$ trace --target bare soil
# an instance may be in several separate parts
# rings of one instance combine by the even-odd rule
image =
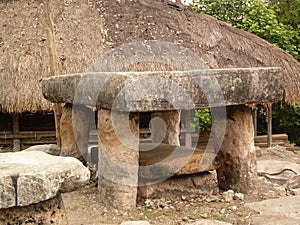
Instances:
[[[116,210],[110,210],[105,208],[99,199],[97,188],[93,183],[81,189],[74,192],[63,194],[63,198],[69,222],[69,224],[76,225],[103,224],[119,224],[124,221],[133,220],[145,220],[150,222],[150,224],[188,224],[204,218],[211,219],[215,219],[239,225],[247,224],[251,224],[251,218],[258,213],[244,206],[246,202],[251,202],[292,195],[282,187],[268,182],[265,178],[259,177],[254,188],[246,195],[244,201],[238,200],[234,200],[231,202],[224,202],[221,191],[212,195],[192,196],[177,196],[172,199],[146,199],[139,202],[136,211],[128,213],[123,213]],[[300,151],[296,147],[294,151],[282,150],[277,152],[268,151],[257,159],[262,160],[269,159],[290,161],[300,163]]]

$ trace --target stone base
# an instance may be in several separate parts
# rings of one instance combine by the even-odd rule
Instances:
[[[68,225],[67,219],[64,208],[63,202],[60,193],[57,196],[49,200],[27,206],[21,207],[13,207],[5,209],[0,209],[0,224],[3,225],[15,224],[22,225],[54,225],[52,224],[59,225]]]
[[[171,198],[173,199],[183,195],[209,195],[213,193],[218,191],[217,177],[215,172],[203,172],[201,173],[188,175],[176,176],[170,178],[164,181],[156,183],[138,187],[138,199],[153,198]]]

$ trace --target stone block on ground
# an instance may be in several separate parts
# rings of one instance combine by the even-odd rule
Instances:
[[[138,190],[138,194],[139,198],[143,199],[150,198],[170,198],[172,199],[186,194],[191,195],[209,195],[214,192],[218,191],[218,186],[217,182],[216,173],[212,172],[204,172],[202,173],[178,176],[175,176],[163,181],[156,183],[150,183],[143,186],[139,186]]]
[[[140,155],[139,164],[140,162],[139,175],[140,181],[159,180],[168,178],[174,175],[181,175],[194,174],[207,171],[211,171],[216,169],[216,154],[211,150],[210,152],[198,149],[190,148],[182,146],[178,146],[163,144],[151,143],[153,144],[145,143],[140,144]]]
[[[89,181],[90,173],[88,169],[77,159],[69,157],[52,156],[43,152],[37,151],[21,151],[23,152],[5,153],[0,153],[0,208],[7,208],[19,206],[26,206],[48,200],[57,196],[58,193],[63,192],[70,192],[81,186],[85,185]]]
[[[57,196],[51,199],[38,203],[27,206],[19,207],[13,207],[6,209],[0,209],[0,224],[6,225],[11,224],[25,225],[30,224],[38,225],[39,224],[48,225],[52,224],[57,225],[68,225],[67,219],[64,208],[63,202],[59,193]]]

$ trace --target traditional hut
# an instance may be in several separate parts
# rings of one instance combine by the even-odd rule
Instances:
[[[54,25],[57,60],[60,75],[86,71],[91,69],[91,65],[107,52],[124,44],[148,40],[158,40],[184,47],[200,58],[210,68],[257,67],[282,67],[285,80],[284,101],[291,103],[300,102],[300,64],[293,57],[264,40],[252,34],[235,28],[208,15],[196,13],[189,7],[167,1],[155,0],[150,1],[140,0],[104,0],[100,1],[92,0],[83,1],[79,0],[66,1],[50,0],[50,7]],[[14,115],[14,124],[8,128],[14,128],[15,136],[18,132],[17,115],[23,113],[52,112],[52,106],[42,97],[40,82],[42,78],[50,76],[47,28],[44,21],[43,1],[27,0],[11,1],[0,1],[0,25],[1,29],[0,36],[1,61],[0,70],[0,82],[2,86],[0,90],[1,122],[5,114]],[[137,63],[129,66],[125,62],[126,55],[119,54],[118,62],[124,56],[124,65],[120,70],[180,70],[182,67],[175,62],[170,65],[145,62]],[[184,68],[196,68],[193,59],[186,59],[188,64]],[[106,69],[115,70],[110,66],[114,62],[106,62]],[[103,67],[96,67],[92,69],[103,69]]]

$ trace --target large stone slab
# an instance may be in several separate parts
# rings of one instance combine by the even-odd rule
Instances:
[[[212,149],[205,151],[200,149],[196,149],[182,146],[177,146],[164,144],[152,143],[140,143],[140,157],[139,162],[140,166],[139,171],[139,181],[142,182],[144,181],[163,180],[175,175],[184,175],[215,170],[217,165],[216,156]]]
[[[81,162],[74,158],[68,157],[52,156],[40,151],[31,151],[27,152],[0,153],[0,209],[18,206],[25,206],[44,201],[55,197],[60,192],[67,192],[72,191],[88,182],[90,177],[90,172]]]
[[[300,224],[300,211],[299,213],[300,205],[300,196],[291,196],[287,197],[284,197],[276,199],[272,199],[266,200],[259,202],[246,203],[245,205],[250,208],[260,213],[258,215],[252,217],[252,223],[250,224],[257,225],[262,225],[260,224],[269,225],[283,225]]]
[[[43,80],[42,85],[43,94],[46,99],[52,102],[59,103],[81,104],[106,109],[112,109],[118,111],[144,112],[149,111],[164,111],[178,109],[189,109],[229,105],[233,105],[280,101],[283,96],[283,77],[279,68],[235,68],[233,69],[214,69],[208,70],[186,71],[140,72],[105,72],[77,74],[51,77]]]

